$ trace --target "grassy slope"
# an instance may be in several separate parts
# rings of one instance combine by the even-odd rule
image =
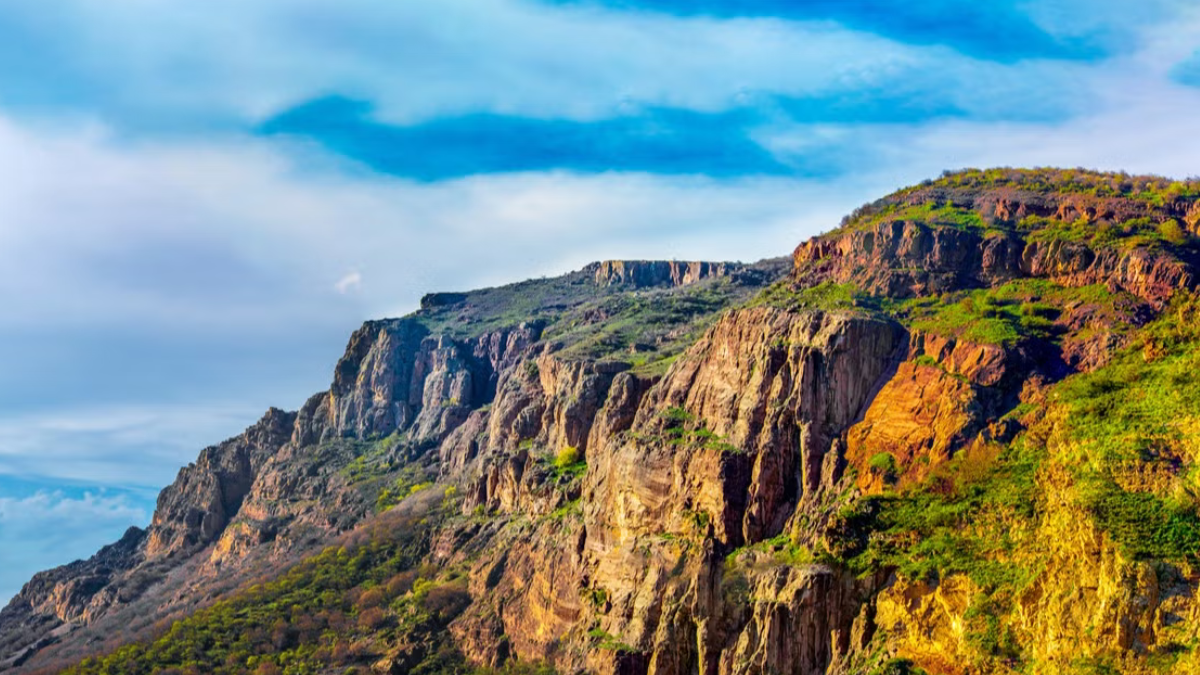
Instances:
[[[910,220],[936,226],[975,231],[984,236],[1002,235],[1009,232],[1024,235],[1035,241],[1065,240],[1086,243],[1094,248],[1119,247],[1127,250],[1138,247],[1180,246],[1188,239],[1187,228],[1169,213],[1173,205],[1200,199],[1200,180],[1176,181],[1154,176],[1133,176],[1121,173],[1098,173],[1075,170],[1040,169],[990,169],[949,173],[936,181],[928,181],[902,190],[858,209],[842,222],[844,229],[869,229],[883,222]],[[1086,219],[1065,222],[1046,217],[1028,216],[1017,222],[999,222],[985,218],[973,210],[951,201],[911,201],[932,190],[983,192],[990,190],[1009,190],[1022,193],[1072,195],[1088,198],[1127,200],[1143,209],[1144,216],[1115,222],[1090,222]]]
[[[967,575],[979,590],[968,613],[968,636],[980,664],[996,659],[1018,664],[1025,656],[1022,646],[1004,626],[1020,594],[1037,580],[1056,543],[1038,537],[1038,526],[1049,507],[1045,495],[1064,490],[1048,482],[1065,474],[1073,499],[1128,559],[1187,571],[1200,562],[1200,477],[1196,463],[1200,449],[1193,432],[1200,427],[1200,378],[1194,377],[1200,364],[1200,297],[1181,297],[1161,318],[1140,332],[1132,344],[1103,369],[1067,378],[1050,390],[1046,408],[1026,413],[1027,430],[1011,443],[984,453],[963,453],[924,483],[898,494],[886,494],[855,505],[844,515],[853,556],[846,562],[861,572],[893,567],[902,578],[933,580],[955,574]],[[1187,636],[1155,662],[1166,673],[1180,656],[1196,647]]]
[[[767,284],[785,274],[788,262],[781,258],[751,265],[746,274],[710,279],[679,288],[658,287],[633,290],[621,285],[599,286],[586,271],[555,278],[534,280],[467,293],[465,302],[421,310],[413,316],[435,333],[464,339],[527,322],[541,322],[545,340],[558,344],[562,357],[598,360],[622,360],[645,372],[660,372],[726,310],[753,298]]]
[[[549,675],[553,670],[535,665],[513,664],[500,671],[469,666],[454,647],[445,628],[470,602],[463,570],[443,569],[420,564],[428,550],[430,534],[447,515],[453,501],[433,499],[414,499],[359,532],[343,545],[333,546],[274,579],[250,586],[232,597],[162,629],[159,638],[126,646],[104,657],[90,658],[64,672],[68,675],[123,675],[212,674],[301,675],[370,673],[372,665],[385,656],[411,655],[408,672],[414,675],[489,675],[494,673]]]

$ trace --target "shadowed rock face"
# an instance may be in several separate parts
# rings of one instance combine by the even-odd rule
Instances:
[[[853,508],[865,497],[925,482],[956,458],[988,457],[1022,430],[1012,410],[1045,402],[1049,385],[1071,373],[1100,367],[1128,339],[1111,324],[1142,325],[1176,292],[1197,283],[1190,255],[1182,246],[1101,247],[1000,226],[1031,216],[1064,222],[1139,219],[1149,211],[1139,200],[934,187],[895,196],[901,205],[956,204],[998,227],[997,233],[905,219],[850,225],[798,247],[791,278],[774,287],[798,294],[830,280],[890,301],[1040,278],[1071,289],[1100,283],[1123,295],[1114,310],[1081,301],[1056,309],[1052,337],[993,344],[914,325],[902,316],[855,305],[837,308],[744,301],[779,278],[768,265],[605,261],[553,282],[555,307],[604,288],[599,304],[560,323],[543,307],[515,320],[489,321],[486,298],[464,293],[433,297],[414,317],[369,322],[353,334],[328,391],[315,395],[295,414],[273,410],[242,435],[206,450],[161,495],[153,523],[85,561],[38,575],[0,616],[0,657],[28,668],[49,662],[47,647],[82,650],[90,637],[146,611],[162,617],[306,555],[346,530],[373,523],[380,487],[413,473],[454,491],[417,493],[458,511],[433,534],[426,563],[433,569],[464,570],[470,603],[447,628],[455,647],[474,663],[497,666],[509,659],[550,662],[563,673],[684,675],[873,673],[890,654],[916,660],[932,674],[987,673],[964,656],[976,587],[962,575],[913,580],[886,568],[863,574],[844,564],[870,534],[855,530]],[[1124,561],[1072,502],[1068,477],[1046,473],[1046,511],[1038,538],[1055,543],[1054,568],[1027,585],[1013,631],[1039,643],[1030,652],[1050,660],[1158,648],[1173,617],[1200,617],[1193,580]],[[618,324],[625,316],[607,304],[622,294],[684,305],[682,292],[713,283],[745,284],[755,292],[708,313],[685,348],[653,369],[623,343],[599,354],[570,350],[572,332],[593,315]],[[405,672],[415,664],[412,645],[392,643],[373,656],[377,672]],[[1190,202],[1155,207],[1195,228],[1197,207]]]
[[[637,288],[660,286],[682,286],[692,284],[704,279],[725,276],[744,269],[746,266],[730,263],[725,263],[666,261],[606,261],[596,264],[595,279],[598,285],[625,285]]]
[[[203,451],[196,463],[182,470],[175,482],[160,494],[154,518],[148,532],[145,553],[151,559],[189,553],[214,541],[238,512],[265,465],[292,436],[296,414],[270,409],[263,419],[240,436]]]

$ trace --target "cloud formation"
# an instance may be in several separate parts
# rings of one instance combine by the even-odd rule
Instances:
[[[201,13],[179,3],[114,3],[95,0],[47,0],[37,8],[11,3],[1,6],[0,101],[30,115],[88,113],[129,134],[236,131],[332,93],[374,103],[383,124],[410,125],[443,117],[484,113],[521,118],[591,121],[622,117],[627,107],[718,113],[776,95],[799,99],[860,98],[900,91],[972,112],[1012,108],[1001,95],[980,100],[989,90],[1039,87],[1039,95],[1024,102],[1039,108],[1045,98],[1067,101],[1071,79],[1059,77],[1041,87],[1054,56],[1078,57],[1069,46],[1119,31],[1122,51],[1136,44],[1130,28],[1141,24],[1137,10],[1105,11],[1106,1],[1088,11],[1107,20],[1055,24],[1054,15],[1036,20],[1009,3],[971,3],[955,0],[891,3],[874,0],[740,3],[712,0],[700,4],[650,0],[645,4],[618,2],[616,7],[578,3],[546,4],[523,0],[446,0],[436,3],[392,3],[375,0],[350,0],[333,4],[312,0],[212,1]],[[972,57],[1005,50],[1039,56],[1031,63]],[[645,6],[674,12],[627,12],[629,6]],[[907,95],[910,109],[922,103]]]
[[[799,21],[830,20],[854,29],[883,35],[907,43],[947,45],[973,56],[1004,61],[1032,58],[1087,59],[1100,55],[1103,51],[1094,36],[1056,36],[1037,24],[1018,2],[999,0],[977,2],[958,0],[930,0],[898,3],[887,0],[760,0],[753,2],[738,0],[604,0],[603,4],[616,8],[648,10],[686,16],[750,17],[776,17]],[[558,4],[580,4],[580,0],[563,0]]]
[[[28,579],[29,570],[58,566],[92,554],[101,546],[109,543],[133,523],[145,524],[149,516],[147,508],[131,495],[87,492],[74,496],[58,491],[43,491],[21,498],[0,496],[0,604],[6,604]]]
[[[566,120],[548,120],[488,114],[444,118],[412,126],[389,126],[370,119],[370,106],[340,98],[329,98],[305,104],[267,122],[262,129],[268,135],[282,134],[316,139],[326,148],[359,161],[380,172],[426,181],[484,174],[564,169],[589,173],[622,172],[647,172],[659,174],[701,174],[715,177],[789,173],[788,169],[749,136],[746,116],[736,113],[708,114],[679,110],[654,109],[614,119],[586,123]]]

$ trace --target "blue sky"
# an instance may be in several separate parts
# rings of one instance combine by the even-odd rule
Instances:
[[[348,334],[364,319],[408,312],[425,291],[469,288],[561,272],[607,257],[754,259],[784,254],[862,202],[951,168],[999,165],[1060,165],[1189,176],[1200,153],[1200,11],[1183,1],[773,0],[441,0],[434,2],[281,0],[185,2],[164,0],[45,0],[0,4],[0,358],[0,600],[12,595],[33,571],[81,557],[149,518],[155,493],[204,446],[239,432],[272,405],[293,408],[327,383]]]

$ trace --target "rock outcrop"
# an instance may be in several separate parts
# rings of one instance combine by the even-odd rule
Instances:
[[[708,278],[723,277],[746,268],[742,265],[729,263],[666,261],[621,261],[613,260],[597,263],[595,271],[595,281],[599,286],[624,285],[636,288],[643,288],[659,286],[680,286],[689,285]]]

